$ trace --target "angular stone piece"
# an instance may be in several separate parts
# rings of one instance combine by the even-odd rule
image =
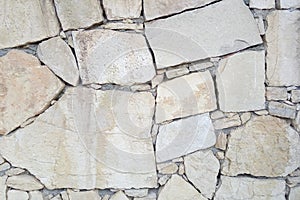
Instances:
[[[285,200],[285,180],[260,179],[244,177],[230,177],[222,176],[221,179],[222,183],[220,188],[216,192],[215,200],[240,199],[253,199],[261,200],[265,199],[272,200]]]
[[[218,130],[223,129],[229,128],[241,125],[242,123],[240,118],[238,114],[236,114],[234,115],[230,117],[229,117],[218,119],[213,122],[214,128]]]
[[[222,174],[231,176],[235,176],[239,174],[250,174],[254,176],[264,176],[269,177],[286,176],[292,172],[300,166],[300,140],[299,135],[295,130],[290,127],[289,123],[284,120],[270,116],[260,116],[258,117],[254,117],[244,126],[232,131],[228,144],[224,165],[222,170]]]
[[[295,120],[292,120],[292,123],[295,128],[299,133],[300,131],[300,113],[299,110],[296,116]]]
[[[9,190],[7,193],[7,200],[29,200],[29,196],[27,192],[18,190]]]
[[[68,190],[68,195],[70,200],[101,200],[100,196],[99,196],[97,191],[86,191],[74,192],[70,190]]]
[[[287,98],[287,88],[283,87],[267,87],[266,90],[266,94],[267,100],[286,100]]]
[[[186,175],[188,179],[192,182],[195,187],[201,191],[201,194],[207,198],[211,199],[216,189],[217,177],[219,172],[220,166],[218,159],[213,155],[212,151],[208,150],[206,151],[199,151],[189,155],[185,156],[184,161]]]
[[[205,71],[191,74],[170,80],[163,83],[158,86],[156,102],[157,102],[157,107],[155,115],[155,119],[157,123],[160,123],[169,120],[188,116],[200,113],[204,113],[213,110],[217,108],[216,104],[216,100],[213,81],[211,76],[209,72]]]
[[[0,58],[0,134],[6,134],[18,127],[29,118],[41,113],[50,103],[52,99],[56,97],[61,91],[65,85],[45,66],[42,66],[36,57],[18,50],[12,50],[7,54]]]
[[[220,61],[219,67],[216,75],[217,87],[219,94],[219,99],[220,109],[225,112],[235,112],[256,110],[265,109],[265,89],[264,85],[265,75],[265,51],[243,51],[245,52],[238,53],[228,57]]]
[[[93,25],[94,24],[99,23],[103,21],[102,11],[99,0],[87,0],[83,1],[73,0],[54,0],[55,5],[57,13],[58,16],[62,26],[63,30],[76,29],[88,27]]]
[[[208,68],[213,67],[214,64],[210,62],[205,62],[201,63],[195,63],[190,65],[189,67],[189,71],[193,72],[196,71],[203,70]]]
[[[227,140],[227,135],[225,133],[221,132],[217,137],[217,138],[216,142],[215,147],[222,150],[226,150]]]
[[[129,200],[127,196],[121,191],[120,191],[116,193],[112,196],[111,197],[109,200]]]
[[[14,166],[25,168],[42,182],[48,189],[65,188],[83,189],[106,188],[148,188],[156,187],[157,183],[156,168],[151,135],[150,134],[155,103],[152,94],[147,92],[139,92],[135,93],[122,91],[102,91],[79,87],[68,89],[61,99],[37,118],[35,122],[17,131],[9,137],[0,137],[0,147],[2,156]]]
[[[0,199],[6,200],[6,192],[7,188],[6,184],[7,176],[0,176]]]
[[[157,168],[159,173],[164,174],[173,174],[177,172],[178,168],[178,167],[175,163],[171,162],[170,162],[167,163],[157,164]]]
[[[141,23],[130,23],[114,22],[110,22],[112,23],[108,23],[101,26],[106,29],[119,30],[135,30],[137,32],[142,32],[143,30],[143,24]]]
[[[292,90],[291,93],[291,101],[294,103],[300,103],[300,90]]]
[[[37,54],[40,60],[44,63],[58,76],[68,83],[74,86],[78,85],[79,79],[79,73],[76,62],[75,58],[69,46],[59,37],[55,37],[41,43],[39,45],[37,49]]]
[[[300,2],[297,0],[283,0],[281,1],[280,2],[280,7],[283,8],[300,8]]]
[[[142,7],[142,0],[103,0],[103,5],[108,19],[111,20],[116,20],[132,18],[139,18],[141,13]]]
[[[5,162],[1,164],[0,167],[0,171],[4,171],[10,169],[11,165],[7,162]]]
[[[158,200],[173,200],[177,199],[184,200],[206,200],[195,188],[184,180],[184,179],[177,175],[173,175],[160,192],[158,196]]]
[[[73,32],[74,43],[81,77],[83,84],[100,83],[98,84],[113,83],[123,85],[131,85],[137,83],[144,83],[151,80],[156,74],[153,63],[152,57],[146,43],[145,37],[141,34],[121,32],[109,30],[103,30],[100,29],[96,30]]]
[[[39,190],[43,188],[44,186],[36,179],[33,176],[25,174],[21,174],[23,175],[12,176],[8,177],[6,184],[10,187],[15,189],[28,191]]]
[[[294,187],[290,189],[289,198],[288,200],[299,200],[300,194],[300,187],[298,186],[299,187]]]
[[[263,9],[270,9],[275,8],[275,0],[250,0],[249,5],[250,8]]]
[[[13,176],[18,175],[24,172],[25,172],[25,170],[20,168],[12,168],[8,170],[4,173],[8,176]]]
[[[216,141],[216,138],[212,124],[208,113],[200,115],[198,115],[172,122],[168,124],[160,126],[159,131],[156,142],[156,161],[161,162],[173,159],[182,156],[186,155],[193,152],[201,149],[205,149],[214,145]]]
[[[198,60],[227,54],[241,50],[254,45],[262,43],[258,28],[252,14],[249,9],[242,0],[224,0],[215,4],[199,9],[183,13],[164,19],[156,20],[145,24],[145,32],[150,45],[153,51],[158,69]]]
[[[240,117],[242,124],[243,124],[247,122],[251,119],[251,115],[252,116],[250,112],[245,112],[246,113],[242,113],[240,116]]]
[[[51,0],[46,0],[42,1],[38,0],[22,1],[12,1],[0,0],[0,17],[1,21],[0,26],[0,49],[10,47],[18,46],[26,44],[30,42],[35,42],[43,39],[49,37],[55,36],[59,34],[59,24],[55,14],[54,6]]]
[[[207,5],[207,4],[217,1],[215,0],[187,0],[183,1],[179,0],[154,0],[156,1],[150,0],[144,0],[144,9],[146,20],[149,20],[163,16],[174,14],[190,8],[195,8]]]
[[[271,115],[272,115],[285,118],[295,119],[296,115],[296,107],[294,106],[283,103],[272,101],[270,103],[269,101],[268,110]]]
[[[299,21],[300,15],[300,11],[296,10],[291,12],[287,10],[281,10],[279,11],[275,11],[270,13],[267,17],[268,28],[266,32],[267,52],[267,80],[269,86],[283,86],[300,85],[300,58],[299,54],[300,38],[299,29],[300,31],[300,25]]]

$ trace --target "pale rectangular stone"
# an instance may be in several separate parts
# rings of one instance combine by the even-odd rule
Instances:
[[[300,101],[300,90],[292,90],[291,93],[291,101],[294,103],[299,103]]]
[[[267,100],[286,100],[288,95],[287,93],[287,89],[284,87],[267,87],[266,90],[266,94]]]
[[[275,0],[250,0],[249,4],[250,8],[263,9],[270,9],[275,8]],[[286,0],[282,0],[284,1]]]
[[[192,72],[206,69],[210,67],[213,67],[213,63],[209,62],[204,62],[202,63],[194,63],[189,66],[189,71],[190,71]]]
[[[139,18],[141,13],[142,7],[142,0],[103,0],[103,6],[105,10],[107,17],[110,20],[116,20],[132,18]]]
[[[213,122],[214,128],[220,130],[218,129],[223,129],[237,126],[241,125],[241,121],[239,115],[237,114],[233,115],[235,116],[229,117],[218,119]]]
[[[271,115],[277,116],[285,118],[288,118],[295,119],[296,113],[296,107],[294,106],[283,103],[272,101],[270,101],[268,106],[268,110]]]
[[[189,73],[189,69],[188,71],[187,67],[181,67],[174,69],[170,69],[166,71],[166,75],[168,79],[170,79],[184,75]]]

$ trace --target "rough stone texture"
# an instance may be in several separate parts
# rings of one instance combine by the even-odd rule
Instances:
[[[238,114],[235,114],[235,115],[228,117],[223,118],[215,120],[213,123],[215,129],[219,130],[220,129],[224,129],[233,127],[238,126],[242,124],[241,120]]]
[[[268,110],[270,114],[271,115],[272,115],[285,118],[295,119],[296,115],[296,107],[291,105],[289,105],[285,103],[281,103],[273,101],[271,101],[268,106]]]
[[[230,177],[222,176],[221,178],[222,182],[221,186],[216,193],[215,200],[227,200],[231,199],[242,200],[246,199],[261,200],[285,200],[285,180],[259,179],[243,177],[235,178],[237,177]]]
[[[7,193],[7,200],[29,200],[29,196],[27,192],[22,191],[18,190],[9,190]]]
[[[291,101],[294,103],[300,103],[300,90],[292,90],[291,93]]]
[[[184,180],[184,179],[177,175],[173,175],[160,192],[158,196],[158,200],[172,200],[176,199],[185,200],[206,200],[195,188]]]
[[[300,8],[300,2],[297,0],[283,0],[281,1],[280,2],[280,7],[283,8]]]
[[[250,8],[263,9],[270,9],[275,8],[275,0],[250,0],[249,5]]]
[[[154,99],[151,93],[143,92],[135,93],[120,91],[99,91],[79,87],[75,88],[69,88],[61,99],[35,120],[35,122],[22,129],[17,130],[11,137],[1,137],[0,142],[1,155],[11,162],[14,166],[28,169],[37,178],[49,189],[62,188],[90,189],[95,188],[140,188],[156,186],[156,169],[150,132],[153,112],[154,112]]]
[[[200,113],[204,113],[216,109],[216,100],[213,81],[210,74],[207,70],[206,72],[201,72],[195,73],[170,80],[163,83],[158,86],[156,102],[157,102],[157,107],[155,115],[155,119],[157,123],[177,118],[184,117]]]
[[[44,186],[37,180],[33,177],[29,175],[25,174],[21,175],[8,177],[6,184],[10,187],[15,189],[28,191],[39,190],[43,188]]]
[[[70,190],[68,190],[68,195],[70,200],[101,200],[101,199],[97,192],[95,191],[88,191],[74,192]]]
[[[266,96],[267,100],[286,100],[287,98],[287,89],[284,87],[267,87],[266,90]]]
[[[142,8],[142,0],[103,0],[103,5],[108,19],[111,20],[116,20],[130,18],[137,18],[140,16]]]
[[[44,63],[58,76],[68,83],[74,86],[78,85],[79,79],[79,73],[76,62],[75,58],[69,46],[59,37],[55,37],[43,42],[39,44],[37,51],[37,54],[40,60]]]
[[[287,200],[299,200],[300,196],[300,186],[296,187],[294,187],[290,189],[289,199]]]
[[[110,200],[129,200],[125,194],[121,191],[120,191],[116,193],[112,196],[111,196]]]
[[[218,70],[216,75],[217,85],[219,96],[219,102],[221,110],[227,112],[235,112],[256,110],[265,109],[265,94],[264,79],[265,60],[264,51],[244,51],[244,52],[235,54],[235,55],[227,57],[220,62]]]
[[[274,11],[270,13],[267,17],[268,28],[266,33],[267,49],[267,79],[270,86],[283,86],[300,85],[300,58],[299,54],[300,38],[299,30],[300,28],[300,24],[297,22],[300,17],[300,11],[295,10],[293,12],[281,10],[283,11]]]
[[[100,2],[97,0],[87,0],[83,1],[73,0],[54,0],[55,5],[57,13],[58,16],[62,26],[63,30],[76,29],[88,27],[93,25],[94,24],[99,23],[103,21],[102,10],[100,6]]]
[[[0,199],[6,200],[6,190],[7,188],[6,184],[7,176],[1,176],[0,179]]]
[[[31,42],[35,42],[43,39],[48,37],[52,37],[59,34],[59,24],[55,14],[55,10],[51,0],[45,0],[41,2],[40,0],[20,1],[12,1],[0,0],[0,17],[1,21],[0,26],[0,49],[10,47],[19,46]]]
[[[195,61],[201,59],[223,55],[234,52],[255,45],[262,43],[257,25],[250,11],[241,0],[223,0],[223,1],[204,8],[182,13],[182,14],[167,18],[151,22],[145,24],[145,32],[155,56],[156,63],[158,68],[159,69],[187,62]]]
[[[189,180],[190,181],[191,181],[194,186],[201,191],[201,194],[207,198],[211,199],[215,191],[217,182],[217,178],[219,171],[220,165],[218,159],[213,155],[212,151],[208,150],[206,151],[199,151],[189,155],[184,158],[184,162],[186,175]]]
[[[81,79],[83,84],[100,83],[98,84],[113,83],[123,85],[131,85],[135,83],[144,83],[151,80],[155,76],[155,72],[152,57],[146,43],[144,36],[140,34],[120,32],[108,30],[93,30],[87,31],[73,32],[75,51],[77,56]]]
[[[0,58],[0,80],[1,78],[0,87],[0,134],[7,134],[19,126],[29,118],[34,116],[42,112],[49,105],[51,100],[57,96],[61,91],[65,85],[45,66],[42,66],[36,57],[18,50],[12,50],[7,54]]]
[[[229,141],[227,151],[225,155],[225,162],[222,170],[222,174],[233,176],[240,174],[250,174],[256,176],[263,176],[270,177],[285,176],[292,172],[300,166],[300,141],[299,134],[293,129],[289,125],[286,121],[281,119],[270,116],[261,116],[257,117],[253,117],[245,126],[232,131]]]
[[[144,0],[144,9],[146,20],[149,20],[163,16],[169,15],[174,13],[178,13],[182,11],[190,8],[194,8],[204,6],[208,4],[217,1],[215,0],[187,0],[183,1],[179,0],[154,0],[156,1],[150,0]]]
[[[212,124],[208,113],[206,114],[198,115],[172,122],[168,124],[160,126],[159,131],[156,142],[156,161],[161,162],[173,159],[193,152],[197,150],[204,149],[212,146],[216,143],[216,138]]]

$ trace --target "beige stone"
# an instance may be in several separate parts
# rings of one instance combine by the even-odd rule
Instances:
[[[290,189],[289,197],[288,200],[298,200],[300,196],[300,186],[296,187],[294,187]]]
[[[141,13],[142,7],[142,0],[103,0],[103,5],[108,19],[111,20],[115,20],[131,18],[139,18]]]
[[[296,10],[292,12],[287,10],[272,11],[267,17],[268,28],[266,33],[267,51],[267,79],[269,86],[283,86],[300,85],[300,70],[299,66],[300,62],[300,57],[298,53],[298,49],[300,45],[300,33],[299,35],[300,24],[297,22],[300,17],[300,11]]]
[[[224,152],[220,151],[218,152],[216,152],[216,156],[219,160],[223,160],[225,157],[225,156]]]
[[[198,115],[172,122],[168,124],[160,126],[159,133],[157,137],[156,146],[156,162],[162,162],[186,155],[193,152],[201,149],[205,149],[214,145],[216,141],[216,138],[212,124],[207,112],[206,114]]]
[[[6,200],[6,192],[7,188],[6,184],[7,176],[0,176],[0,199]]]
[[[17,131],[9,137],[0,137],[0,145],[1,153],[13,166],[25,168],[42,182],[48,189],[63,188],[85,189],[104,188],[137,188],[156,187],[157,183],[156,168],[151,135],[152,118],[154,111],[154,99],[151,93],[145,92],[106,91],[102,91],[79,87],[69,88],[61,99],[37,118],[35,122]]]
[[[44,187],[37,179],[30,175],[24,174],[21,175],[13,176],[8,177],[6,184],[10,187],[15,189],[28,191],[39,190],[43,188]]]
[[[300,140],[299,135],[295,130],[290,127],[289,123],[284,120],[270,116],[260,116],[258,117],[254,117],[244,126],[232,131],[228,144],[225,160],[222,171],[222,174],[231,176],[235,176],[239,174],[250,174],[254,176],[276,177],[281,176],[285,176],[292,172],[300,166]]]
[[[63,30],[76,29],[88,27],[93,25],[94,24],[99,23],[103,21],[102,11],[99,0],[87,0],[83,1],[73,0],[54,0],[55,5],[58,17],[62,26]]]
[[[265,179],[260,179],[244,177],[230,177],[222,176],[221,179],[222,183],[220,188],[216,192],[215,200],[240,199],[240,200],[245,199],[261,200],[265,199],[272,200],[285,200],[285,180]]]
[[[187,178],[191,181],[194,186],[201,191],[201,194],[207,198],[210,199],[212,198],[214,193],[215,193],[218,173],[219,173],[220,165],[218,160],[210,150],[206,150],[208,151],[199,151],[189,155],[185,156],[184,160],[185,170]]]
[[[294,103],[300,103],[300,90],[292,90],[291,93],[291,101]]]
[[[178,173],[179,175],[183,175],[185,172],[184,164],[182,163],[180,163],[178,169]]]
[[[151,80],[156,75],[151,54],[147,46],[145,38],[142,34],[130,33],[99,29],[96,30],[73,32],[74,44],[80,72],[81,79],[83,84],[100,83],[98,84],[113,83],[123,85],[131,85],[137,83],[144,83]]]
[[[53,98],[54,98],[60,93],[64,86],[64,85],[46,66],[42,66],[36,57],[18,50],[12,50],[7,54],[0,58],[0,77],[1,81],[0,86],[0,134],[7,134],[19,126],[29,118],[39,114],[47,108]]]
[[[76,62],[75,58],[69,46],[59,37],[55,37],[43,42],[39,44],[37,51],[37,54],[40,60],[46,65],[58,76],[68,83],[74,86],[78,85],[79,79],[79,73]]]
[[[280,2],[280,7],[283,8],[300,8],[300,2],[297,0],[283,0],[281,1]]]
[[[216,109],[216,100],[213,81],[210,74],[207,70],[206,72],[201,72],[195,73],[177,78],[164,82],[158,86],[156,102],[157,102],[157,107],[155,115],[155,119],[157,123],[160,123],[172,119],[184,117],[196,114],[203,113]]]
[[[167,78],[170,79],[184,75],[189,73],[189,71],[187,67],[177,67],[179,68],[171,69],[167,70],[166,75]]]
[[[143,197],[147,196],[148,193],[148,189],[128,189],[130,190],[126,190],[124,191],[127,196],[134,197]]]
[[[296,115],[296,107],[288,104],[279,102],[271,101],[268,105],[268,110],[271,116],[272,115],[277,116],[279,117],[295,119]]]
[[[30,196],[29,200],[43,200],[44,198],[43,199],[43,194],[39,191],[31,191],[30,193],[29,191],[29,196]]]
[[[263,9],[270,9],[275,8],[275,0],[250,0],[249,5],[250,8]]]
[[[152,21],[145,24],[145,33],[153,51],[158,69],[160,69],[184,63],[227,54],[238,51],[245,48],[262,43],[258,28],[252,14],[249,9],[242,0],[224,0],[215,4],[199,9],[183,13],[164,19]]]
[[[218,119],[213,122],[214,128],[218,130],[223,129],[239,126],[242,124],[240,123],[242,123],[240,118],[238,114],[237,114],[233,115],[234,116]]]
[[[158,196],[158,200],[172,200],[176,199],[185,200],[206,200],[195,188],[184,180],[184,179],[177,175],[173,175],[171,178],[162,189],[159,194]]]
[[[0,0],[0,17],[1,21],[0,26],[0,49],[10,47],[18,46],[26,44],[31,42],[35,42],[46,38],[55,36],[59,34],[59,24],[55,14],[54,6],[51,0],[45,0],[41,2],[40,0],[22,1],[12,1]]]
[[[7,200],[29,200],[29,196],[27,192],[18,190],[9,190],[7,193]]]
[[[224,133],[222,132],[218,134],[216,142],[215,147],[222,150],[226,150],[227,142],[227,135]]]
[[[169,163],[162,163],[157,165],[158,172],[162,174],[173,174],[177,172],[178,168],[178,167],[175,163],[171,162],[167,162]]]
[[[216,1],[217,0],[187,0],[183,1],[177,0],[154,0],[156,1],[150,0],[144,0],[144,9],[146,20],[149,20],[163,16],[169,15],[181,12],[181,11],[192,8],[200,7]]]
[[[265,77],[265,51],[245,51],[225,58],[220,61],[218,70],[216,75],[217,87],[219,94],[219,99],[220,109],[225,112],[235,112],[256,110],[265,109],[265,89],[264,85]]]
[[[266,94],[267,100],[286,100],[287,98],[287,89],[284,87],[267,87],[266,90]]]
[[[101,200],[100,196],[98,195],[97,191],[86,191],[74,192],[70,190],[68,190],[68,195],[70,200]]]
[[[116,193],[112,196],[111,197],[109,200],[129,200],[125,194],[121,191],[120,191]]]

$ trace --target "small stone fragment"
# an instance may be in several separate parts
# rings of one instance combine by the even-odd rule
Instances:
[[[267,100],[286,100],[287,98],[287,89],[284,87],[267,87],[266,90],[266,94]]]
[[[183,175],[185,173],[185,169],[184,164],[180,163],[178,169],[178,173],[179,175]]]
[[[164,174],[173,174],[177,172],[178,168],[178,167],[175,163],[171,162],[167,162],[169,163],[165,163],[157,164],[157,168],[159,172],[159,173]]]
[[[20,168],[12,168],[8,170],[4,173],[8,176],[13,176],[18,175],[24,172],[25,172],[25,170]]]
[[[11,166],[8,162],[5,162],[1,164],[0,167],[0,171],[4,171],[9,169]]]
[[[299,184],[300,184],[300,176],[296,176],[292,177],[288,176],[287,179],[287,185],[290,187],[294,187]]]
[[[166,184],[166,183],[170,178],[172,176],[168,175],[163,175],[165,176],[160,177],[158,181],[159,185],[161,185],[161,186]]]
[[[9,190],[7,193],[7,200],[29,200],[29,196],[27,192],[18,190]]]
[[[283,180],[261,179],[241,177],[231,177],[221,176],[221,182],[222,180],[221,187],[217,190],[214,200],[223,200],[240,199],[238,200],[247,199],[256,199],[281,200],[285,200],[285,181]]]
[[[219,162],[218,160],[210,150],[206,150],[208,151],[199,151],[184,157],[184,162],[186,174],[187,178],[192,182],[195,187],[201,191],[201,194],[207,198],[211,199],[216,189],[217,177],[219,172],[220,166]]]
[[[167,70],[166,72],[166,76],[169,80],[170,79],[184,75],[189,73],[189,69],[188,71],[187,67],[177,67],[179,68],[171,69]]]
[[[28,191],[39,190],[45,187],[37,180],[37,179],[30,175],[24,174],[21,175],[13,176],[8,177],[6,184],[10,187],[15,189]]]
[[[151,80],[151,84],[152,88],[154,88],[158,85],[163,82],[164,76],[164,74],[158,74]]]
[[[265,35],[265,27],[263,18],[260,14],[259,16],[255,18],[257,24],[260,34],[261,35]]]
[[[118,192],[111,196],[112,197],[108,200],[129,200],[127,196],[121,191]]]
[[[65,1],[67,0],[54,0],[55,5],[58,17],[61,23],[63,30],[76,29],[88,27],[93,25],[94,24],[99,23],[103,21],[102,10],[100,6],[100,2],[97,0],[89,0],[83,1],[71,0]]]
[[[213,122],[214,128],[218,130],[223,129],[229,128],[237,126],[240,126],[241,124],[241,120],[238,114],[236,114],[231,117],[229,117],[218,119]]]
[[[156,162],[162,162],[186,155],[193,152],[201,149],[205,149],[214,145],[216,141],[216,138],[212,124],[208,113],[200,115],[194,116],[188,118],[175,121],[165,125],[161,125],[159,129],[159,133],[157,137],[156,146]]]
[[[246,123],[247,122],[251,119],[251,113],[249,112],[244,112],[246,113],[242,113],[240,116],[240,117],[242,124]]]
[[[294,103],[300,103],[300,90],[292,90],[291,93],[291,101]]]
[[[103,5],[108,19],[111,20],[117,20],[131,18],[139,18],[141,13],[142,5],[142,0],[103,0]]]
[[[285,118],[295,119],[296,115],[296,108],[295,106],[289,105],[285,103],[275,102],[276,101],[271,101],[270,103],[269,101],[268,110],[271,115],[272,115]]]
[[[76,192],[69,190],[68,191],[68,195],[70,200],[101,200],[100,196],[98,195],[97,191],[84,191]]]
[[[216,153],[216,157],[220,160],[222,160],[226,157],[225,156],[224,152],[219,151],[219,152]]]
[[[300,2],[297,0],[281,0],[280,3],[280,7],[283,8],[300,8]]]
[[[137,85],[133,85],[129,88],[133,91],[144,91],[152,89],[151,88],[149,84],[141,84]]]
[[[223,118],[225,117],[225,115],[222,111],[218,110],[212,112],[211,111],[210,116],[212,120]]]
[[[29,193],[29,198],[30,196],[29,200],[43,200],[44,199],[42,193],[39,191],[32,191],[30,192]]]
[[[110,22],[112,23],[108,23],[101,26],[106,29],[117,30],[135,30],[136,32],[141,31],[143,31],[143,24],[141,23],[128,23],[114,22]]]
[[[261,110],[257,111],[254,111],[254,113],[260,116],[264,115],[268,115],[270,113],[266,110]]]
[[[148,192],[148,189],[129,189],[131,190],[126,190],[124,191],[127,196],[134,197],[143,197],[147,196]]]
[[[224,133],[222,132],[218,134],[216,142],[215,147],[222,150],[226,150],[227,140],[227,135]]]
[[[204,62],[202,63],[194,63],[189,66],[189,71],[193,72],[196,71],[203,70],[208,68],[213,67],[213,63],[209,62]]]
[[[290,190],[289,196],[288,200],[299,200],[300,194],[300,186],[296,187],[292,187]]]
[[[79,79],[79,73],[75,58],[69,46],[59,37],[55,37],[41,43],[39,45],[37,49],[37,54],[40,60],[45,64],[58,76],[68,83],[74,86],[78,85]]]
[[[250,8],[263,9],[270,9],[275,8],[275,0],[250,0],[249,5]]]

